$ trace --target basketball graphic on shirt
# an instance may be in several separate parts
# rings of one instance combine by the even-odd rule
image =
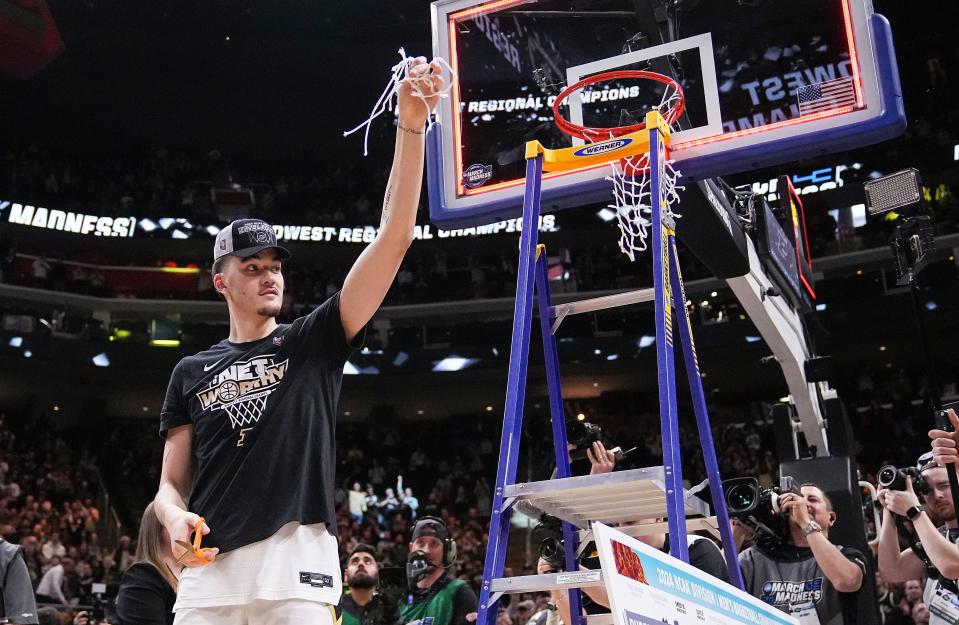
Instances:
[[[239,385],[235,382],[231,380],[228,380],[221,384],[217,394],[221,401],[226,403],[235,399],[239,394]]]
[[[274,354],[268,354],[233,363],[214,377],[210,383],[196,394],[204,411],[222,409],[230,419],[233,428],[248,426],[257,422],[262,414],[269,396],[273,393],[284,377],[288,366],[288,359],[276,363]]]

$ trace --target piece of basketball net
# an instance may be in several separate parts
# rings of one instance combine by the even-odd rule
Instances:
[[[428,73],[417,76],[409,76],[409,70],[415,58],[407,56],[405,50],[402,46],[398,51],[402,60],[391,68],[391,77],[384,90],[372,109],[370,114],[366,120],[354,128],[343,133],[345,137],[365,127],[364,142],[364,156],[368,155],[368,141],[371,124],[374,119],[386,111],[392,111],[396,103],[397,95],[400,84],[407,81],[411,86],[413,94],[421,99],[426,107],[430,108],[425,99],[436,96],[446,98],[456,78],[456,74],[445,60],[439,57],[434,58],[434,62],[439,62],[449,74],[449,79],[445,88],[440,91],[434,91],[433,83]],[[427,131],[431,129],[433,124],[432,116],[428,115],[428,122]]]
[[[607,206],[615,212],[621,235],[619,242],[620,249],[631,261],[635,261],[635,253],[647,250],[649,231],[652,221],[652,201],[649,175],[650,163],[648,152],[611,162],[611,175],[605,179],[613,183],[613,203]],[[646,79],[662,83],[666,86],[659,104],[655,107],[670,126],[674,126],[684,111],[684,98],[681,86],[670,77],[653,72],[636,70],[623,70],[593,75],[564,89],[554,102],[553,111],[557,126],[567,134],[591,142],[603,141],[645,129],[645,122],[621,127],[599,128],[575,124],[561,116],[559,109],[560,105],[571,93],[593,84],[619,79]],[[664,173],[661,179],[663,199],[663,223],[668,227],[674,227],[676,219],[682,216],[671,209],[680,201],[678,191],[684,188],[676,184],[681,174],[668,158],[668,148],[663,145]]]

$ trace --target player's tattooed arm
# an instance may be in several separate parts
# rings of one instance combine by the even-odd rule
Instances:
[[[391,207],[390,202],[392,194],[392,184],[388,184],[385,194],[382,212],[380,226],[382,228],[386,227],[389,223]]]

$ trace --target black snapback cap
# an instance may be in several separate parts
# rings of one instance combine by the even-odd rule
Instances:
[[[215,240],[213,258],[214,262],[227,255],[231,255],[243,258],[247,258],[269,248],[276,248],[281,259],[289,258],[291,254],[287,249],[277,244],[276,235],[271,225],[259,219],[242,219],[234,221],[218,233]]]

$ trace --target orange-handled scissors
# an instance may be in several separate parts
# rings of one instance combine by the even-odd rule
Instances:
[[[176,540],[175,542],[186,550],[184,554],[179,557],[176,562],[179,563],[188,555],[192,554],[204,565],[212,562],[212,559],[206,557],[201,547],[203,533],[201,528],[205,522],[204,517],[199,517],[194,527],[194,536],[192,545],[186,541]]]

